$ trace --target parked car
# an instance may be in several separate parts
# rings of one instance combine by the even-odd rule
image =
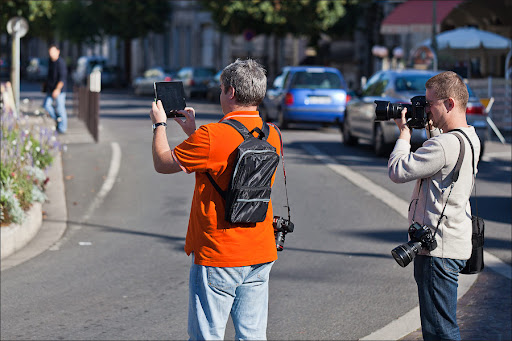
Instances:
[[[154,67],[144,71],[143,76],[135,78],[132,83],[132,86],[136,95],[154,95],[154,82],[169,81],[176,80],[177,74],[176,70],[163,67]]]
[[[335,68],[318,66],[289,66],[284,68],[274,81],[272,87],[268,90],[263,102],[260,106],[261,115],[266,120],[276,120],[281,128],[287,128],[290,122],[310,122],[339,125],[343,123],[347,99],[347,87],[341,72]]]
[[[108,65],[98,69],[101,73],[101,86],[106,88],[107,87],[117,87],[124,86],[125,82],[124,80],[125,78],[121,68],[117,66]]]
[[[220,76],[223,70],[220,70],[213,76],[208,80],[207,84],[206,99],[212,102],[219,102],[221,89],[220,88]]]
[[[38,81],[45,80],[48,75],[48,58],[40,58],[34,57],[30,59],[28,65],[26,68],[26,76],[28,80]]]
[[[207,92],[207,83],[210,79],[216,72],[215,69],[206,67],[183,67],[178,71],[177,75],[178,79],[183,82],[185,94],[186,98],[190,98],[194,96],[205,97]]]
[[[425,95],[425,84],[427,80],[442,71],[418,70],[388,70],[375,73],[368,81],[358,96],[353,97],[347,107],[344,123],[342,127],[343,140],[346,145],[356,145],[359,139],[370,140],[375,153],[380,156],[388,155],[400,134],[394,120],[375,122],[375,100],[388,101],[392,103],[410,103],[411,98],[418,95]],[[467,123],[474,126],[481,141],[482,149],[482,155],[487,137],[486,118],[484,108],[468,85],[469,99],[467,109]],[[428,138],[425,129],[412,129],[411,144],[415,147],[420,146]]]
[[[100,67],[102,70],[107,64],[107,58],[100,56],[82,56],[78,58],[76,68],[72,74],[72,78],[75,84],[80,85],[87,85],[87,78],[92,71],[96,67]]]

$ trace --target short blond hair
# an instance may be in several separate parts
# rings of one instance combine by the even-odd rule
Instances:
[[[466,84],[464,82],[461,77],[454,72],[450,71],[446,71],[434,76],[427,81],[425,85],[426,88],[433,91],[437,99],[446,99],[450,97],[454,98],[458,102],[460,103],[461,107],[465,110],[468,102],[469,96]]]

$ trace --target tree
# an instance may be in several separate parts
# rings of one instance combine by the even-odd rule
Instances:
[[[282,37],[289,33],[298,36],[306,36],[310,38],[310,45],[317,46],[320,33],[326,31],[345,15],[344,0],[297,0],[293,1],[281,0],[260,0],[246,1],[218,0],[214,1],[206,0],[200,0],[201,5],[211,13],[213,20],[221,31],[231,34],[240,34],[245,30],[250,30],[258,34],[274,35],[278,37]],[[276,38],[274,49],[274,62],[277,66],[277,54],[279,42]]]
[[[164,32],[166,23],[168,19],[170,11],[170,6],[168,1],[156,0],[136,1],[138,0],[112,0],[108,1],[100,0],[93,0],[88,9],[92,15],[96,18],[101,35],[110,35],[118,37],[124,41],[125,71],[125,75],[127,80],[131,79],[131,43],[132,39],[138,38],[146,36],[149,32],[153,32],[157,33]]]
[[[0,13],[0,26],[2,30],[6,30],[6,26],[9,19],[16,16],[21,16],[28,20],[29,24],[29,28],[28,35],[42,38],[48,40],[53,39],[54,29],[54,25],[52,19],[55,13],[54,7],[54,3],[50,1],[20,0],[2,0],[2,10]]]
[[[55,25],[61,39],[67,40],[80,46],[82,43],[89,44],[97,43],[100,38],[100,30],[98,22],[95,15],[92,10],[89,9],[89,4],[82,1],[75,1],[60,1],[55,3]]]

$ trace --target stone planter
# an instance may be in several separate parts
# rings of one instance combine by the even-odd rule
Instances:
[[[32,206],[26,213],[26,220],[21,224],[11,224],[7,226],[0,227],[1,255],[1,259],[5,258],[17,251],[21,249],[31,241],[41,228],[42,222],[42,204],[37,202],[32,205]]]

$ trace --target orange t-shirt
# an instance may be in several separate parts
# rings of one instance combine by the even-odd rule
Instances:
[[[234,267],[251,265],[269,262],[277,260],[277,254],[274,233],[272,223],[273,216],[272,203],[269,203],[266,219],[262,222],[250,225],[243,225],[231,224],[224,219],[225,201],[212,185],[205,173],[207,170],[223,191],[227,189],[233,169],[236,156],[234,152],[238,146],[243,141],[243,137],[231,126],[219,123],[212,123],[200,127],[187,139],[175,148],[172,152],[173,157],[187,173],[195,172],[196,179],[185,246],[185,250],[188,255],[194,251],[195,263],[199,265],[221,267]],[[262,120],[257,111],[236,111],[226,115],[222,120],[233,118],[245,125],[249,131],[256,127],[262,128]],[[267,140],[280,154],[281,144],[279,136],[275,128],[269,126],[270,132]]]

